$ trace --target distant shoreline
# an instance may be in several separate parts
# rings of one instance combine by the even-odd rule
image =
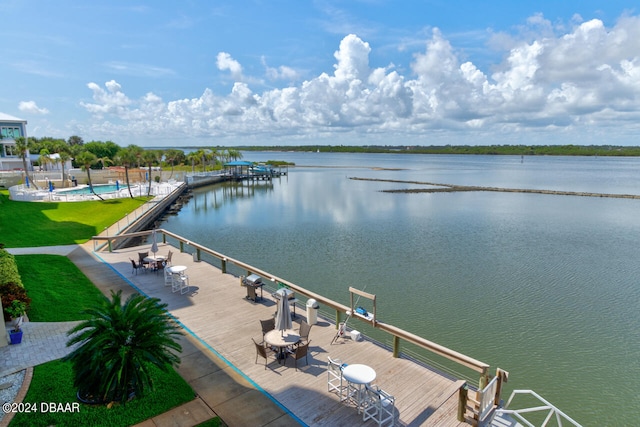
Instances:
[[[592,145],[588,146],[570,145],[501,145],[479,146],[458,145],[436,146],[402,146],[398,145],[388,146],[357,146],[308,145],[304,146],[236,146],[232,147],[212,146],[185,146],[176,148],[184,150],[196,150],[204,148],[232,148],[243,151],[280,152],[306,152],[329,153],[351,153],[414,154],[451,154],[484,155],[539,156],[582,156],[595,157],[599,156],[608,157],[640,157],[640,146]],[[166,147],[148,147],[151,148],[166,149]]]

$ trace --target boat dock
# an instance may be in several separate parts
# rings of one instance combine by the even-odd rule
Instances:
[[[149,252],[150,244],[140,246],[107,250],[118,245],[105,245],[104,239],[111,241],[120,237],[94,238],[94,246],[104,246],[96,249],[95,254],[125,279],[138,291],[150,297],[159,298],[183,329],[225,360],[234,369],[242,373],[248,382],[269,396],[302,424],[318,426],[355,425],[371,425],[372,421],[364,423],[356,408],[340,401],[337,395],[327,391],[327,357],[335,358],[349,364],[361,363],[371,366],[377,373],[374,383],[396,398],[396,425],[413,426],[446,426],[457,427],[475,424],[472,412],[466,410],[465,421],[458,421],[461,393],[465,393],[465,381],[453,378],[425,365],[394,355],[390,350],[367,339],[358,341],[342,337],[332,344],[337,329],[334,320],[321,316],[311,330],[308,363],[300,359],[297,372],[291,359],[284,366],[272,358],[266,369],[262,358],[256,362],[256,352],[252,339],[262,341],[260,320],[271,318],[276,310],[276,301],[270,294],[276,290],[276,283],[263,274],[264,285],[264,298],[254,301],[247,299],[247,293],[239,276],[227,272],[227,258],[221,258],[221,267],[200,260],[201,250],[189,253],[195,246],[192,242],[167,243],[166,234],[157,233],[164,239],[159,244],[159,254],[167,256],[169,249],[173,252],[172,265],[186,266],[190,287],[187,293],[172,292],[171,286],[165,286],[163,272],[132,272],[131,259],[137,260],[139,252]],[[297,306],[293,329],[306,317],[305,306]],[[358,325],[353,319],[349,326]]]

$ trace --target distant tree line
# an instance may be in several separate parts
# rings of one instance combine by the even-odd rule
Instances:
[[[566,156],[640,156],[640,147],[633,146],[593,145],[589,146],[573,145],[542,145],[538,146],[528,145],[496,145],[480,146],[458,145],[430,146],[359,146],[310,145],[306,146],[256,146],[238,147],[245,151],[287,151],[310,152],[337,152],[360,153],[394,153],[417,154],[464,154],[487,155],[543,155]]]

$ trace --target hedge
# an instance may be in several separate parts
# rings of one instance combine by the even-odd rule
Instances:
[[[4,249],[0,249],[0,287],[8,283],[13,283],[18,285],[23,286],[21,279],[14,256],[8,252]]]

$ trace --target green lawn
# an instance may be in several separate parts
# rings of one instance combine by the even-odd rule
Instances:
[[[56,255],[16,255],[15,258],[22,281],[32,302],[28,315],[30,320],[36,322],[55,322],[83,320],[89,318],[80,311],[95,305],[103,299],[102,293],[93,284],[67,257]]]
[[[146,202],[147,198],[126,198],[101,201],[75,202],[22,202],[9,200],[8,190],[0,190],[0,242],[8,248],[73,244],[85,242],[119,220]]]
[[[102,426],[127,426],[140,422],[193,399],[195,394],[189,385],[171,367],[167,373],[153,367],[154,391],[140,399],[109,409],[104,406],[79,406],[79,413],[60,412],[52,413],[42,413],[39,402],[76,403],[71,364],[57,360],[35,367],[33,378],[24,402],[37,403],[38,413],[18,414],[11,422],[10,426],[47,426],[51,425],[64,426],[89,425]],[[31,321],[47,322],[83,320],[88,317],[80,311],[93,305],[102,299],[102,294],[84,274],[67,257],[56,255],[19,255],[15,257],[22,281],[32,301],[28,315]]]
[[[10,424],[12,427],[23,426],[112,426],[116,427],[129,426],[143,421],[165,411],[191,400],[195,397],[194,392],[186,382],[172,369],[167,374],[152,366],[151,370],[154,381],[154,391],[146,395],[141,399],[135,399],[124,405],[117,405],[109,409],[105,406],[89,406],[76,403],[75,389],[73,385],[73,375],[70,363],[57,360],[35,367],[31,385],[23,402],[36,405],[37,412],[17,414]],[[78,408],[76,412],[51,412],[41,411],[43,402],[52,402],[58,404],[64,404],[69,403],[69,408],[73,408],[73,403]]]

